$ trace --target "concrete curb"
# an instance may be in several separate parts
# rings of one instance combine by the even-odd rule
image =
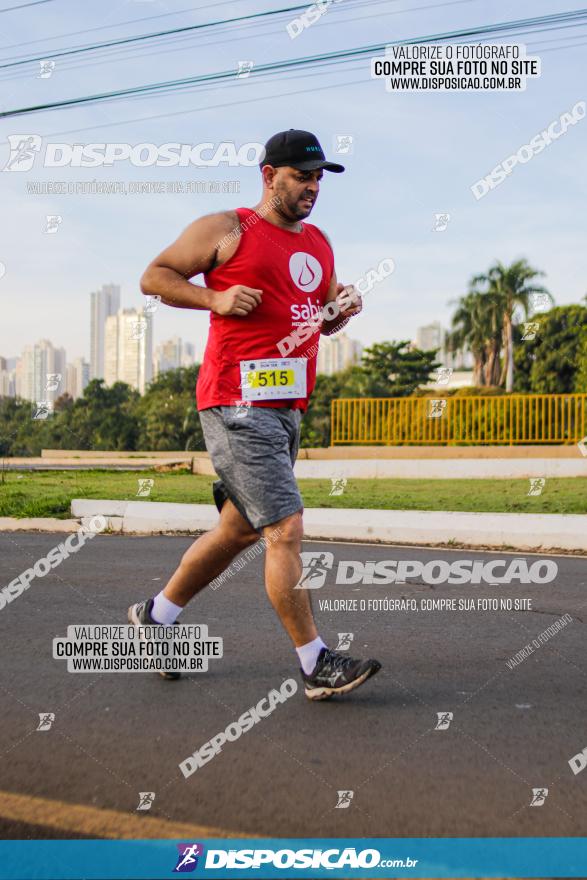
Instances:
[[[523,551],[566,551],[587,553],[587,515],[483,513],[311,508],[304,511],[304,535],[306,539],[314,539],[427,546],[450,545],[483,548],[490,547]],[[218,514],[214,505],[80,499],[72,501],[72,518],[66,520],[51,518],[0,518],[0,532],[76,532],[82,524],[88,526],[93,516],[100,514],[105,517],[108,531],[126,535],[191,534],[209,530],[217,522]]]
[[[587,515],[483,513],[422,511],[374,510],[331,510],[309,509],[304,511],[304,531],[307,536],[330,539],[425,545],[446,545],[455,544],[470,547],[492,547],[534,551],[557,550],[587,552]]]
[[[58,532],[76,532],[80,527],[80,521],[76,519],[36,518],[28,518],[0,517],[0,531],[13,532],[28,532],[35,531]]]
[[[558,550],[587,553],[587,515],[485,513],[311,508],[304,511],[304,538],[363,542],[428,545],[458,545],[470,547],[493,547],[532,551]],[[210,529],[216,523],[218,514],[214,505],[80,499],[72,501],[72,516],[80,518],[82,525],[88,525],[91,517],[100,514],[105,516],[111,529],[122,534],[189,534]]]

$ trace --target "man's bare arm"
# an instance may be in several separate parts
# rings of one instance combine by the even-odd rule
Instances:
[[[352,286],[345,286],[337,281],[336,272],[333,270],[328,291],[326,296],[325,305],[336,300],[339,307],[338,314],[330,320],[325,319],[322,323],[320,331],[322,335],[330,335],[337,332],[345,326],[353,315],[358,314],[362,309],[362,302],[360,297]],[[326,239],[332,250],[332,244],[328,236],[324,230],[320,230]],[[340,295],[344,292],[345,294],[341,299]]]
[[[246,316],[260,303],[263,291],[241,285],[235,285],[224,291],[217,291],[198,285],[191,284],[187,279],[211,270],[220,258],[222,262],[235,252],[239,236],[239,221],[236,212],[231,211],[205,216],[195,221],[186,228],[175,242],[159,254],[148,266],[140,280],[141,291],[146,295],[159,295],[164,304],[179,308],[209,310],[224,315]]]
[[[336,302],[338,307],[338,313],[332,319],[323,321],[320,331],[322,335],[331,335],[342,329],[347,324],[351,317],[359,313],[362,309],[362,302],[360,296],[352,285],[346,286],[338,282],[336,276],[336,272],[333,273],[325,301],[325,305],[330,302]]]

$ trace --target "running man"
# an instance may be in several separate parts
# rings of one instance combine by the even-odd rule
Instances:
[[[264,190],[258,206],[206,215],[190,224],[177,240],[150,263],[140,282],[145,295],[159,295],[163,303],[176,308],[210,310],[209,336],[196,388],[197,405],[208,452],[219,480],[214,483],[213,495],[220,514],[218,524],[191,544],[164,590],[155,597],[129,607],[128,618],[135,626],[174,623],[187,603],[227,568],[235,557],[263,537],[266,545],[265,578],[267,594],[296,650],[307,697],[314,701],[353,690],[382,668],[377,660],[356,660],[328,648],[317,633],[308,590],[296,589],[302,572],[301,553],[303,504],[293,471],[299,444],[300,424],[315,383],[319,336],[337,331],[363,307],[357,293],[337,282],[331,245],[323,231],[305,221],[316,203],[323,171],[344,172],[343,166],[327,161],[316,136],[308,132],[291,129],[270,137],[260,166]],[[196,286],[187,281],[203,272],[205,286]],[[166,678],[178,678],[179,673],[163,673]]]

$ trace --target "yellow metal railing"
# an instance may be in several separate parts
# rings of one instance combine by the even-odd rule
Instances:
[[[510,394],[501,396],[479,397],[472,396],[342,399],[333,401],[331,408],[331,444],[440,445],[463,444],[570,444],[583,440],[587,434],[587,394]]]

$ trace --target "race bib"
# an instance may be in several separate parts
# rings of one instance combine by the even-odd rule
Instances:
[[[261,400],[291,398],[305,398],[307,394],[307,358],[280,358],[274,359],[240,361],[242,400]]]

